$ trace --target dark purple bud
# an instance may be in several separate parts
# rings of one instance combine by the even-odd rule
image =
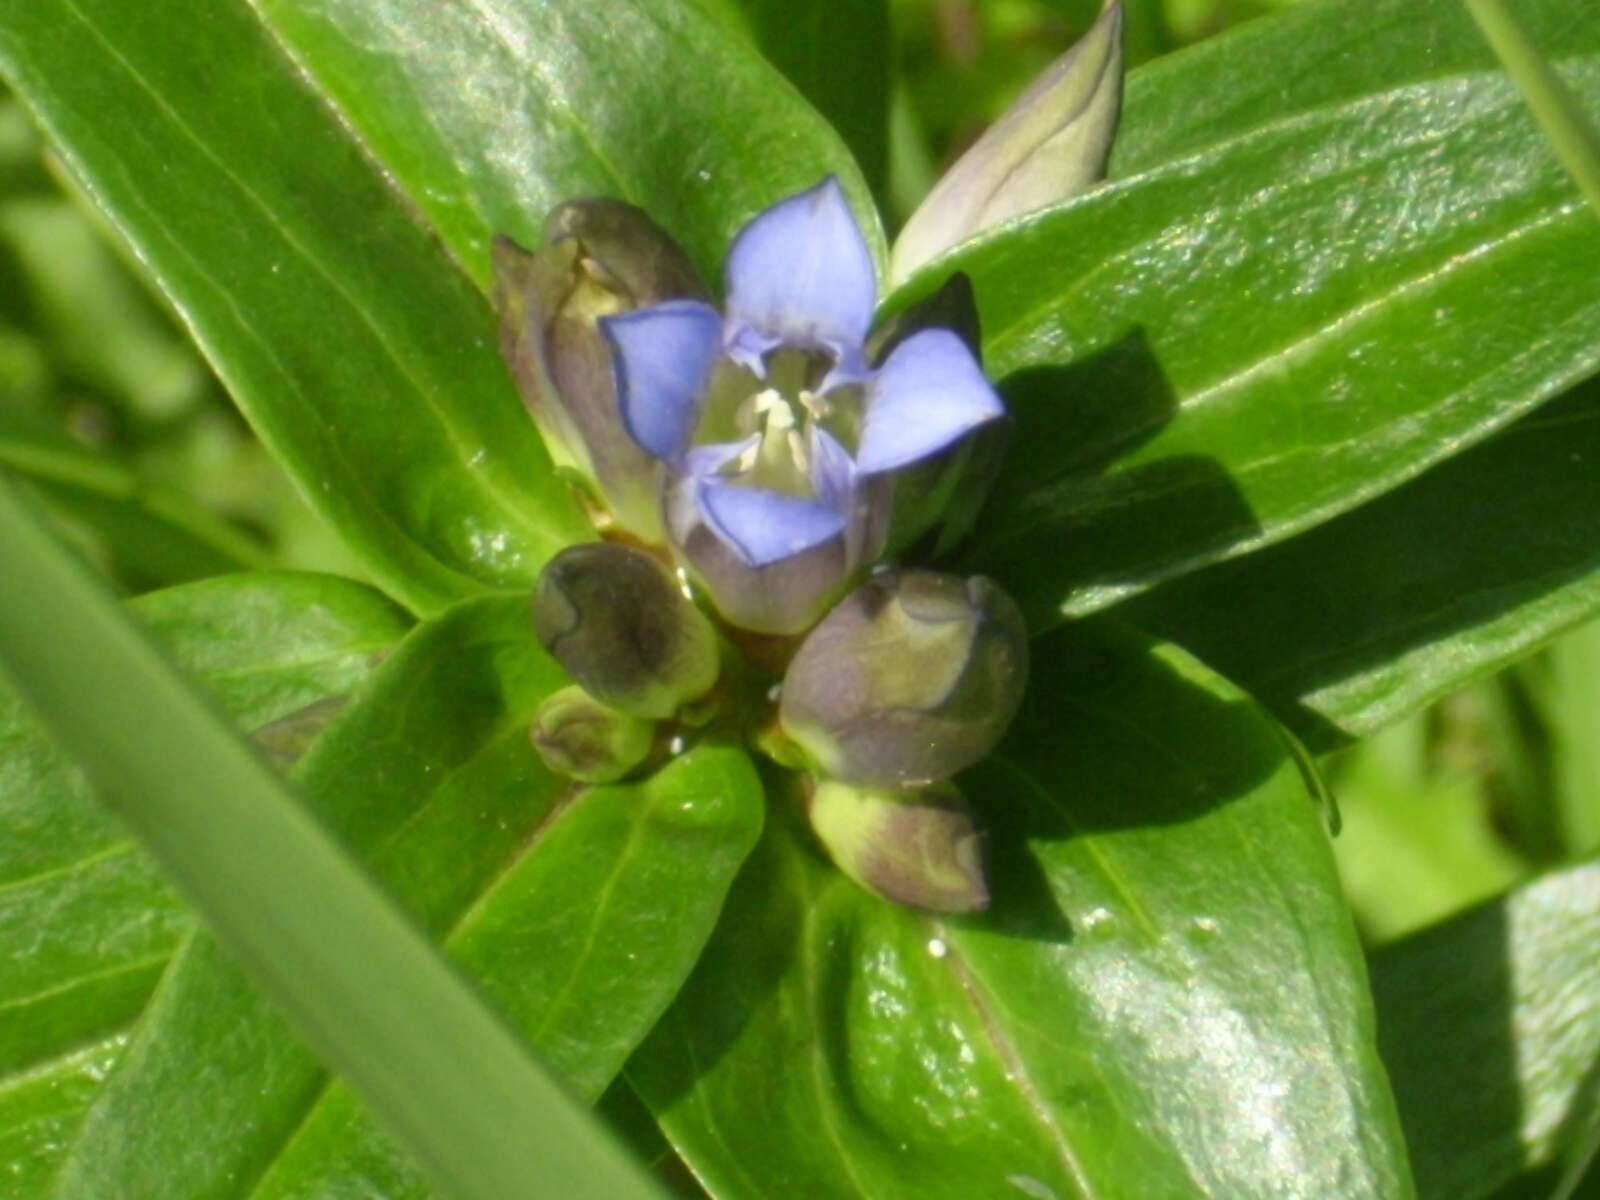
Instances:
[[[998,743],[1019,707],[1027,677],[1028,641],[1022,617],[1014,602],[985,577],[962,578],[929,572],[889,570],[876,574],[840,602],[806,638],[790,664],[782,686],[779,715],[782,731],[804,751],[820,775],[860,786],[886,788],[916,786],[946,779],[983,758]]]
[[[542,571],[533,601],[534,629],[541,643],[591,696],[608,706],[636,716],[659,719],[673,715],[681,705],[708,692],[721,672],[717,635],[707,619],[683,593],[667,567],[647,553],[617,543],[597,542],[566,548]]]

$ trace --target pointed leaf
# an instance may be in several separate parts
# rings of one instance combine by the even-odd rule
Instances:
[[[416,631],[379,670],[371,685],[338,716],[295,773],[320,815],[357,849],[427,930],[450,941],[509,1019],[542,1044],[547,1059],[583,1089],[597,1093],[674,993],[720,908],[722,893],[760,824],[759,788],[742,754],[703,750],[644,787],[598,789],[565,808],[573,789],[544,770],[528,741],[527,725],[539,700],[567,680],[533,640],[524,597],[494,597],[462,606]],[[294,1036],[287,1022],[207,938],[199,938],[180,953],[73,1146],[58,1185],[62,1197],[105,1195],[107,1188],[210,1194],[231,1179],[282,1179],[310,1189],[368,1172],[402,1189],[425,1189],[406,1155],[394,1148]],[[669,919],[677,934],[640,959],[636,929]],[[172,1127],[186,1130],[183,1140],[162,1137]]]
[[[565,784],[543,771],[526,740],[525,723],[540,698],[565,680],[532,639],[523,602],[500,598],[469,603],[412,632],[301,761],[293,775],[319,816],[348,846],[378,855],[379,876],[410,875],[412,912],[431,930],[450,918],[560,798]],[[257,1173],[274,1140],[293,1127],[321,1081],[323,1069],[290,1032],[291,1025],[208,936],[191,939],[166,972],[157,1000],[145,1013],[109,1086],[102,1092],[70,1150],[57,1185],[63,1196],[103,1195],[107,1190],[204,1195],[241,1172]],[[178,1141],[162,1139],[160,1129],[186,1129]],[[433,850],[442,824],[450,839]],[[195,1063],[209,1063],[205,1076],[196,1079]]]
[[[323,1059],[338,1068],[426,1168],[442,1191],[469,1200],[505,1200],[542,1195],[553,1183],[578,1200],[641,1198],[656,1194],[653,1185],[547,1071],[346,850],[122,608],[100,580],[54,539],[13,490],[0,484],[0,562],[9,585],[0,613],[0,664],[55,740],[80,764],[102,804],[114,811],[191,899],[211,929]]]

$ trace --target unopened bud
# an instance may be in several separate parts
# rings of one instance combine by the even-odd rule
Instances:
[[[654,723],[610,709],[592,698],[579,686],[569,686],[550,695],[538,710],[530,732],[531,741],[549,770],[580,782],[599,784],[613,782],[629,773],[645,759],[653,745]]]
[[[983,838],[963,798],[953,785],[941,784],[918,791],[895,791],[860,788],[825,780],[818,783],[809,803],[810,825],[840,870],[863,887],[896,903],[936,912],[963,913],[985,909],[989,899],[982,861]]]
[[[1066,199],[1102,179],[1120,113],[1122,88],[1122,13],[1120,4],[1110,4],[1084,37],[1051,66],[1031,86],[944,175],[905,224],[891,255],[891,285],[901,283],[923,264],[990,227]]]
[[[721,672],[717,636],[709,621],[682,592],[668,568],[649,554],[617,543],[597,542],[567,548],[550,561],[540,576],[533,600],[534,629],[541,643],[591,696],[607,705],[636,716],[660,719],[671,716],[681,705],[708,692]]]
[[[791,662],[783,683],[778,719],[785,734],[801,747],[821,775],[865,787],[904,787],[945,779],[983,758],[999,741],[1019,707],[1026,681],[1028,657],[1026,628],[1016,604],[992,582],[980,576],[966,579],[929,572],[889,570],[874,576],[846,597],[810,632]]]
[[[543,246],[532,253],[504,236],[496,238],[492,253],[502,353],[556,463],[584,480],[620,524],[649,541],[660,540],[659,465],[626,434],[618,408],[610,349],[597,325],[598,318],[676,298],[704,298],[707,293],[684,252],[642,210],[614,199],[588,198],[561,204],[547,219]]]

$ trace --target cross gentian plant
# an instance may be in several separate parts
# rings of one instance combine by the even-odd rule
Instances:
[[[979,365],[976,305],[963,275],[874,333],[879,284],[874,259],[838,181],[831,176],[755,215],[730,245],[721,312],[680,247],[641,210],[609,198],[571,200],[550,214],[544,246],[532,254],[501,238],[494,247],[504,352],[557,463],[581,485],[607,543],[569,549],[547,566],[534,600],[536,632],[578,683],[549,700],[535,722],[533,740],[554,770],[597,782],[648,770],[710,723],[745,732],[780,763],[807,772],[807,812],[820,842],[852,879],[903,904],[959,912],[987,904],[978,823],[949,778],[990,753],[1016,712],[1028,672],[1027,633],[1015,604],[990,581],[893,568],[861,582],[868,569],[943,523],[936,552],[965,528],[947,509],[974,511],[1003,441],[1004,407]],[[962,160],[909,223],[894,255],[898,275],[920,268],[966,238],[1099,178],[1120,94],[1120,11],[1112,6],[1089,36]],[[719,637],[665,570],[670,560],[716,612],[730,637]],[[744,661],[736,646],[761,649],[759,667]]]

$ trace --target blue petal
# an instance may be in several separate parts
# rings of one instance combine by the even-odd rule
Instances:
[[[709,480],[701,483],[697,491],[698,506],[709,528],[749,566],[762,567],[790,558],[841,534],[846,520],[837,510],[815,501],[758,488]]]
[[[843,380],[862,377],[861,347],[870,326],[876,303],[876,277],[871,253],[836,179],[830,176],[814,188],[783,200],[759,214],[735,237],[727,263],[728,346],[730,355],[761,374],[759,355],[779,344],[833,351]]]
[[[687,449],[696,426],[709,375],[720,348],[721,318],[705,303],[678,300],[600,319],[599,325],[612,346],[621,419],[629,435],[650,454],[664,461],[676,460]]]
[[[755,434],[737,442],[709,443],[691,448],[684,457],[682,464],[683,474],[698,478],[721,474],[723,468],[760,442],[760,434]]]
[[[906,466],[944,450],[968,432],[1004,414],[1003,405],[965,343],[948,329],[924,329],[899,344],[869,383],[866,415],[855,461],[862,474],[874,474]]]
[[[841,513],[849,513],[854,497],[856,470],[847,451],[835,438],[819,425],[813,425],[810,432],[811,482],[814,492],[822,503]]]

